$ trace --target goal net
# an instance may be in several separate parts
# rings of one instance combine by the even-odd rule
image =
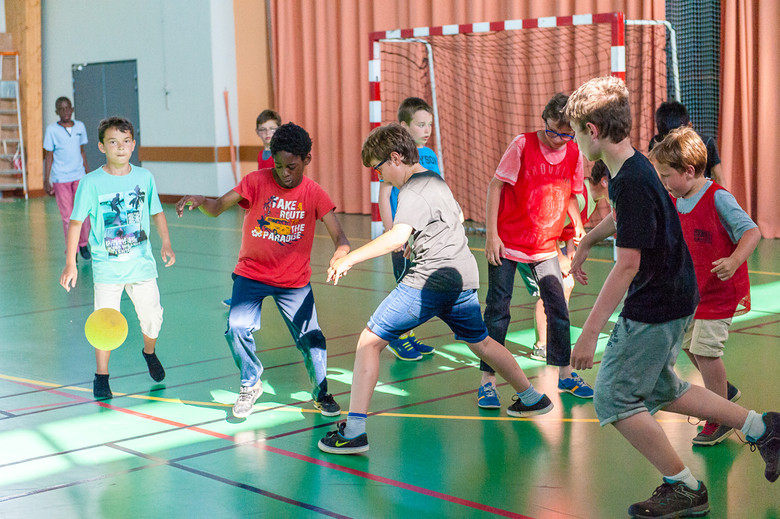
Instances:
[[[632,143],[643,152],[655,133],[654,112],[659,103],[667,100],[667,26],[660,22],[645,22],[638,24],[623,20],[622,12],[411,29],[372,33],[369,72],[371,83],[371,127],[397,120],[397,108],[402,100],[409,96],[423,97],[434,107],[434,131],[428,144],[439,156],[441,171],[463,210],[471,230],[484,230],[485,204],[488,184],[505,150],[516,135],[542,128],[541,113],[549,98],[558,91],[568,94],[590,78],[613,74],[624,78],[629,89],[632,112]]]

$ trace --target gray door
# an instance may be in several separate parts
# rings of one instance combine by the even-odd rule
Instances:
[[[105,158],[96,145],[98,141],[97,130],[99,122],[106,117],[115,116],[123,117],[132,122],[135,132],[136,148],[131,158],[131,163],[138,164],[138,150],[141,144],[138,102],[137,71],[136,60],[72,65],[74,95],[74,118],[83,122],[86,126],[89,143],[85,146],[89,169],[93,170],[105,163]]]

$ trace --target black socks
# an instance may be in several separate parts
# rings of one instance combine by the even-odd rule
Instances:
[[[148,367],[149,373],[151,377],[154,381],[158,382],[162,381],[165,377],[165,371],[155,353],[149,354],[142,351],[143,355]]]

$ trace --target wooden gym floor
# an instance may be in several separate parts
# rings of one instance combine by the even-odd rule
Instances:
[[[265,301],[263,329],[257,334],[266,390],[249,419],[236,421],[229,412],[239,390],[239,377],[223,336],[227,311],[220,301],[230,295],[232,272],[240,243],[240,214],[236,209],[212,220],[195,211],[178,220],[171,205],[165,205],[177,262],[172,268],[159,267],[159,284],[166,315],[157,349],[168,375],[161,384],[151,381],[141,355],[141,338],[132,306],[125,297],[121,306],[131,326],[127,342],[113,353],[110,368],[114,400],[96,403],[91,396],[95,357],[82,332],[93,303],[90,263],[79,261],[79,285],[68,294],[57,284],[63,265],[64,238],[53,198],[0,203],[0,517],[26,518],[251,517],[469,518],[484,517],[582,518],[625,517],[629,504],[648,498],[661,476],[611,427],[600,429],[591,403],[556,391],[556,371],[526,357],[533,340],[533,302],[517,279],[509,347],[538,389],[547,392],[556,406],[550,414],[530,420],[511,419],[504,413],[513,393],[507,385],[500,386],[503,410],[486,412],[476,407],[477,359],[436,319],[418,328],[417,336],[436,347],[435,354],[418,362],[403,362],[384,352],[368,425],[371,450],[364,456],[337,456],[322,454],[315,445],[336,420],[322,417],[309,402],[307,377],[300,357],[273,303]],[[780,243],[764,239],[749,261],[754,311],[735,320],[724,356],[730,380],[744,392],[740,404],[760,411],[780,409],[780,392],[772,379],[780,370]],[[312,260],[319,319],[328,340],[330,390],[347,413],[355,343],[371,312],[394,286],[389,257],[357,265],[336,287],[323,283],[333,245],[323,228],[318,228]],[[692,420],[662,412],[656,415],[687,465],[710,489],[711,518],[780,518],[780,485],[764,480],[762,459],[733,435],[720,446],[693,449],[690,440],[698,431]],[[611,266],[612,247],[599,247],[586,265],[593,283],[576,287],[570,304],[574,340]],[[366,216],[338,215],[354,247],[367,242],[370,222]],[[483,303],[487,287],[482,237],[471,237],[471,245],[480,266]],[[677,367],[684,378],[700,383],[700,376],[682,356]],[[580,373],[592,383],[597,369]],[[159,255],[159,237],[152,231],[155,254]]]

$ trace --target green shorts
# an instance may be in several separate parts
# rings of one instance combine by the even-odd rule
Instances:
[[[674,366],[681,349],[684,333],[692,319],[691,316],[661,323],[643,323],[619,317],[611,334],[604,353],[594,389],[594,406],[601,426],[629,417],[640,412],[648,411],[653,414],[682,396],[690,387],[689,383],[680,379],[675,372]]]

